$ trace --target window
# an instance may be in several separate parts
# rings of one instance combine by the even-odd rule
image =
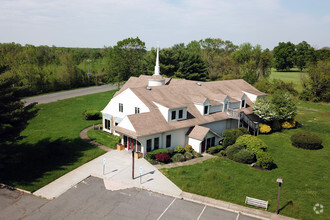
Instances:
[[[119,112],[123,112],[123,104],[121,103],[119,103]]]
[[[215,146],[215,137],[212,137],[211,140],[211,146]]]
[[[159,149],[159,137],[155,138],[154,139],[154,149]]]
[[[183,110],[181,110],[183,109],[179,110],[179,114],[178,118],[180,119],[183,118]]]
[[[172,111],[171,116],[171,120],[175,120],[176,118],[176,111]]]
[[[105,119],[105,128],[108,130],[110,130],[111,125],[111,121],[107,119]]]
[[[244,108],[245,104],[245,100],[242,100],[241,103],[241,108]]]
[[[152,139],[148,139],[147,142],[146,146],[147,144],[147,152],[150,152],[152,149]]]
[[[228,103],[225,103],[224,110],[227,110],[228,108]]]
[[[209,110],[209,106],[204,106],[204,115],[208,114]]]
[[[116,126],[120,123],[117,122],[115,122],[115,126]]]
[[[166,146],[168,149],[171,145],[171,135],[167,135],[166,138]]]
[[[124,142],[125,148],[127,148],[128,140],[127,136],[124,136]]]
[[[136,107],[135,108],[135,114],[139,114],[140,112],[140,108]]]
[[[141,144],[138,140],[137,143],[137,152],[141,152]]]

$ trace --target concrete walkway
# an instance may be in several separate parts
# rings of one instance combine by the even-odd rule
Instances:
[[[86,88],[77,89],[66,91],[53,93],[45,95],[36,96],[27,98],[22,100],[26,102],[25,105],[27,105],[31,103],[36,102],[39,104],[54,102],[60,100],[91,94],[103,92],[112,90],[117,89],[117,85],[116,85],[106,84],[108,85],[94,86]]]
[[[135,159],[135,179],[132,179],[132,162],[131,153],[127,151],[120,151],[114,150],[108,152],[101,156],[83,165],[45,186],[33,193],[35,195],[48,199],[52,199],[57,197],[89,176],[95,176],[104,179],[105,188],[111,190],[116,190],[134,187],[140,188],[172,196],[179,197],[183,191],[168,179],[157,169],[144,159]],[[142,169],[142,175],[139,174],[140,166]],[[105,166],[104,163],[104,158],[105,160]]]

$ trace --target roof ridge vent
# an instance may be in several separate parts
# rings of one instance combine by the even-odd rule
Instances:
[[[203,85],[199,82],[197,82],[197,85],[199,86]]]
[[[148,90],[152,90],[152,88],[148,86],[148,87],[145,88]]]

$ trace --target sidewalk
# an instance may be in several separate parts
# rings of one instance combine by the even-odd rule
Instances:
[[[132,158],[130,152],[113,150],[108,152],[101,156],[93,160],[70,172],[45,186],[33,193],[35,195],[48,199],[52,199],[57,197],[89,176],[94,176],[103,179],[106,189],[112,190],[116,190],[134,187],[140,188],[176,197],[179,197],[182,192],[177,186],[168,179],[157,169],[144,159],[135,159],[135,179],[132,179]],[[139,170],[142,166],[142,174],[140,178]],[[104,163],[104,158],[105,160],[105,166]]]

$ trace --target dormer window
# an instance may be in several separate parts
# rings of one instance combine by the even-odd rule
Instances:
[[[180,109],[179,112],[178,119],[182,119],[183,117],[183,109]]]
[[[205,106],[204,107],[204,115],[210,114],[209,113],[209,106],[207,105]]]
[[[241,103],[241,108],[245,108],[245,100],[242,100]]]
[[[136,107],[135,108],[135,114],[139,114],[140,112],[140,108]]]
[[[176,118],[176,111],[172,111],[171,114],[171,120],[175,120]]]

